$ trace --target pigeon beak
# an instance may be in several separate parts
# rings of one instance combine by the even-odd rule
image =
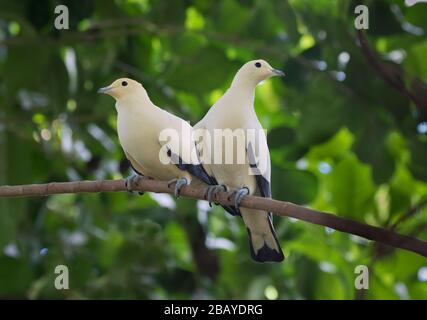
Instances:
[[[108,87],[104,87],[97,90],[99,91],[96,92],[101,93],[107,94],[105,93],[107,93],[112,89],[114,88],[111,86],[106,86]]]
[[[285,75],[286,74],[282,71],[277,69],[272,69],[272,71],[275,76],[279,76],[284,77]]]

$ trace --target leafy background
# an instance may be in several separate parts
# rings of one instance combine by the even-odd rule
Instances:
[[[96,94],[97,89],[122,76],[129,76],[142,82],[155,103],[195,124],[226,89],[239,66],[250,59],[263,58],[287,73],[287,78],[268,80],[257,88],[256,112],[268,132],[273,165],[273,196],[278,199],[291,201],[411,235],[427,240],[427,212],[425,208],[427,189],[427,105],[416,105],[399,91],[388,85],[371,65],[358,44],[354,23],[356,2],[332,0],[226,0],[210,1],[171,0],[10,1],[0,0],[0,184],[20,184],[87,179],[120,178],[129,174],[129,168],[117,141],[114,104],[111,98]],[[256,264],[250,259],[246,233],[241,221],[226,214],[219,207],[209,208],[206,203],[183,199],[176,201],[167,195],[146,195],[142,197],[125,193],[60,195],[41,198],[0,200],[0,298],[126,298],[321,299],[427,299],[427,260],[415,254],[374,245],[360,238],[303,222],[277,217],[274,224],[288,260],[281,264]],[[427,4],[405,7],[403,0],[365,1],[370,10],[370,28],[365,36],[386,70],[421,99],[427,100]],[[68,265],[70,272],[70,291],[54,290],[54,267],[60,264]],[[355,267],[361,264],[370,266],[370,289],[361,292],[354,289]],[[67,5],[70,12],[70,30],[54,30],[54,7],[59,4]]]

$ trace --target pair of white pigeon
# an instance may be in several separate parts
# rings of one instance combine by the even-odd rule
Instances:
[[[175,182],[175,195],[179,196],[180,187],[187,184],[208,185],[207,199],[212,202],[216,192],[231,190],[234,196],[234,206],[223,206],[225,210],[234,215],[241,215],[248,230],[251,256],[257,262],[282,261],[284,256],[274,231],[271,213],[260,210],[240,207],[240,202],[246,194],[264,197],[271,197],[271,172],[269,151],[265,134],[254,110],[255,89],[260,82],[274,76],[284,76],[283,72],[273,68],[264,60],[254,60],[243,65],[236,74],[230,87],[226,92],[210,109],[201,121],[192,128],[188,122],[154,105],[142,85],[134,80],[124,78],[114,81],[110,86],[99,89],[99,93],[105,93],[115,98],[118,115],[117,124],[119,140],[124,151],[134,170],[139,174],[151,178]],[[195,139],[181,136],[162,142],[159,138],[164,129],[172,129],[179,133],[185,130],[204,129],[212,138],[216,129],[241,129],[262,132],[255,140],[254,146],[248,143],[240,147],[246,150],[236,150],[239,146],[233,143],[233,155],[243,151],[248,161],[240,162],[224,163],[216,161],[207,143],[198,143],[194,140],[184,142],[179,139]],[[131,192],[133,180],[131,176],[127,181],[128,188]],[[211,157],[210,161],[201,161],[200,154]],[[172,161],[166,164],[160,159],[168,156]],[[266,169],[257,171],[257,165]],[[183,146],[192,149],[183,151]],[[258,150],[258,157],[253,153]],[[257,158],[258,164],[253,160]]]

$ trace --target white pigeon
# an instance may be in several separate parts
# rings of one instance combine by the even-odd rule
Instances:
[[[272,214],[266,211],[247,208],[239,208],[240,201],[246,194],[267,197],[271,197],[271,168],[269,150],[265,133],[255,113],[254,105],[255,89],[260,82],[274,76],[285,76],[282,71],[274,69],[265,60],[255,60],[244,64],[236,74],[230,87],[226,92],[210,109],[201,121],[194,126],[200,139],[197,144],[204,167],[207,172],[216,183],[234,191],[235,201],[234,207],[224,209],[233,214],[241,214],[248,231],[251,255],[253,259],[260,262],[275,261],[282,261],[284,256],[279,243],[276,237],[272,222]],[[223,139],[215,139],[215,132],[219,129],[235,132],[232,147],[227,149]],[[212,201],[214,194],[222,189],[218,187],[210,187],[207,198]],[[252,130],[255,134],[255,139],[247,139],[246,133]],[[244,154],[245,161],[238,162],[239,154]],[[245,140],[243,145],[236,142],[243,136]],[[227,164],[225,160],[231,154],[232,162]]]
[[[199,161],[193,138],[191,134],[192,129],[189,123],[174,115],[154,105],[142,85],[136,81],[126,78],[122,78],[115,81],[109,86],[99,89],[98,92],[108,94],[116,100],[118,138],[127,158],[136,172],[149,178],[170,181],[170,184],[175,183],[175,194],[178,198],[181,187],[192,182],[192,174],[208,185],[212,182]],[[132,192],[135,175],[127,178],[126,182],[128,190]]]

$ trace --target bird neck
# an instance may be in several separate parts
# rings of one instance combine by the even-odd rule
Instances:
[[[237,73],[232,82],[230,89],[233,88],[236,90],[240,90],[249,91],[255,92],[255,89],[259,82],[258,80],[254,79],[251,77],[245,77],[238,73]]]
[[[230,100],[232,98],[231,104],[234,108],[241,109],[246,112],[254,109],[254,104],[256,85],[255,83],[248,81],[237,80],[235,79],[230,87],[227,91]]]
[[[157,108],[152,102],[149,97],[145,90],[139,90],[138,92],[124,96],[118,99],[116,105],[117,112],[138,113],[143,112],[147,112],[147,109],[153,109]]]

